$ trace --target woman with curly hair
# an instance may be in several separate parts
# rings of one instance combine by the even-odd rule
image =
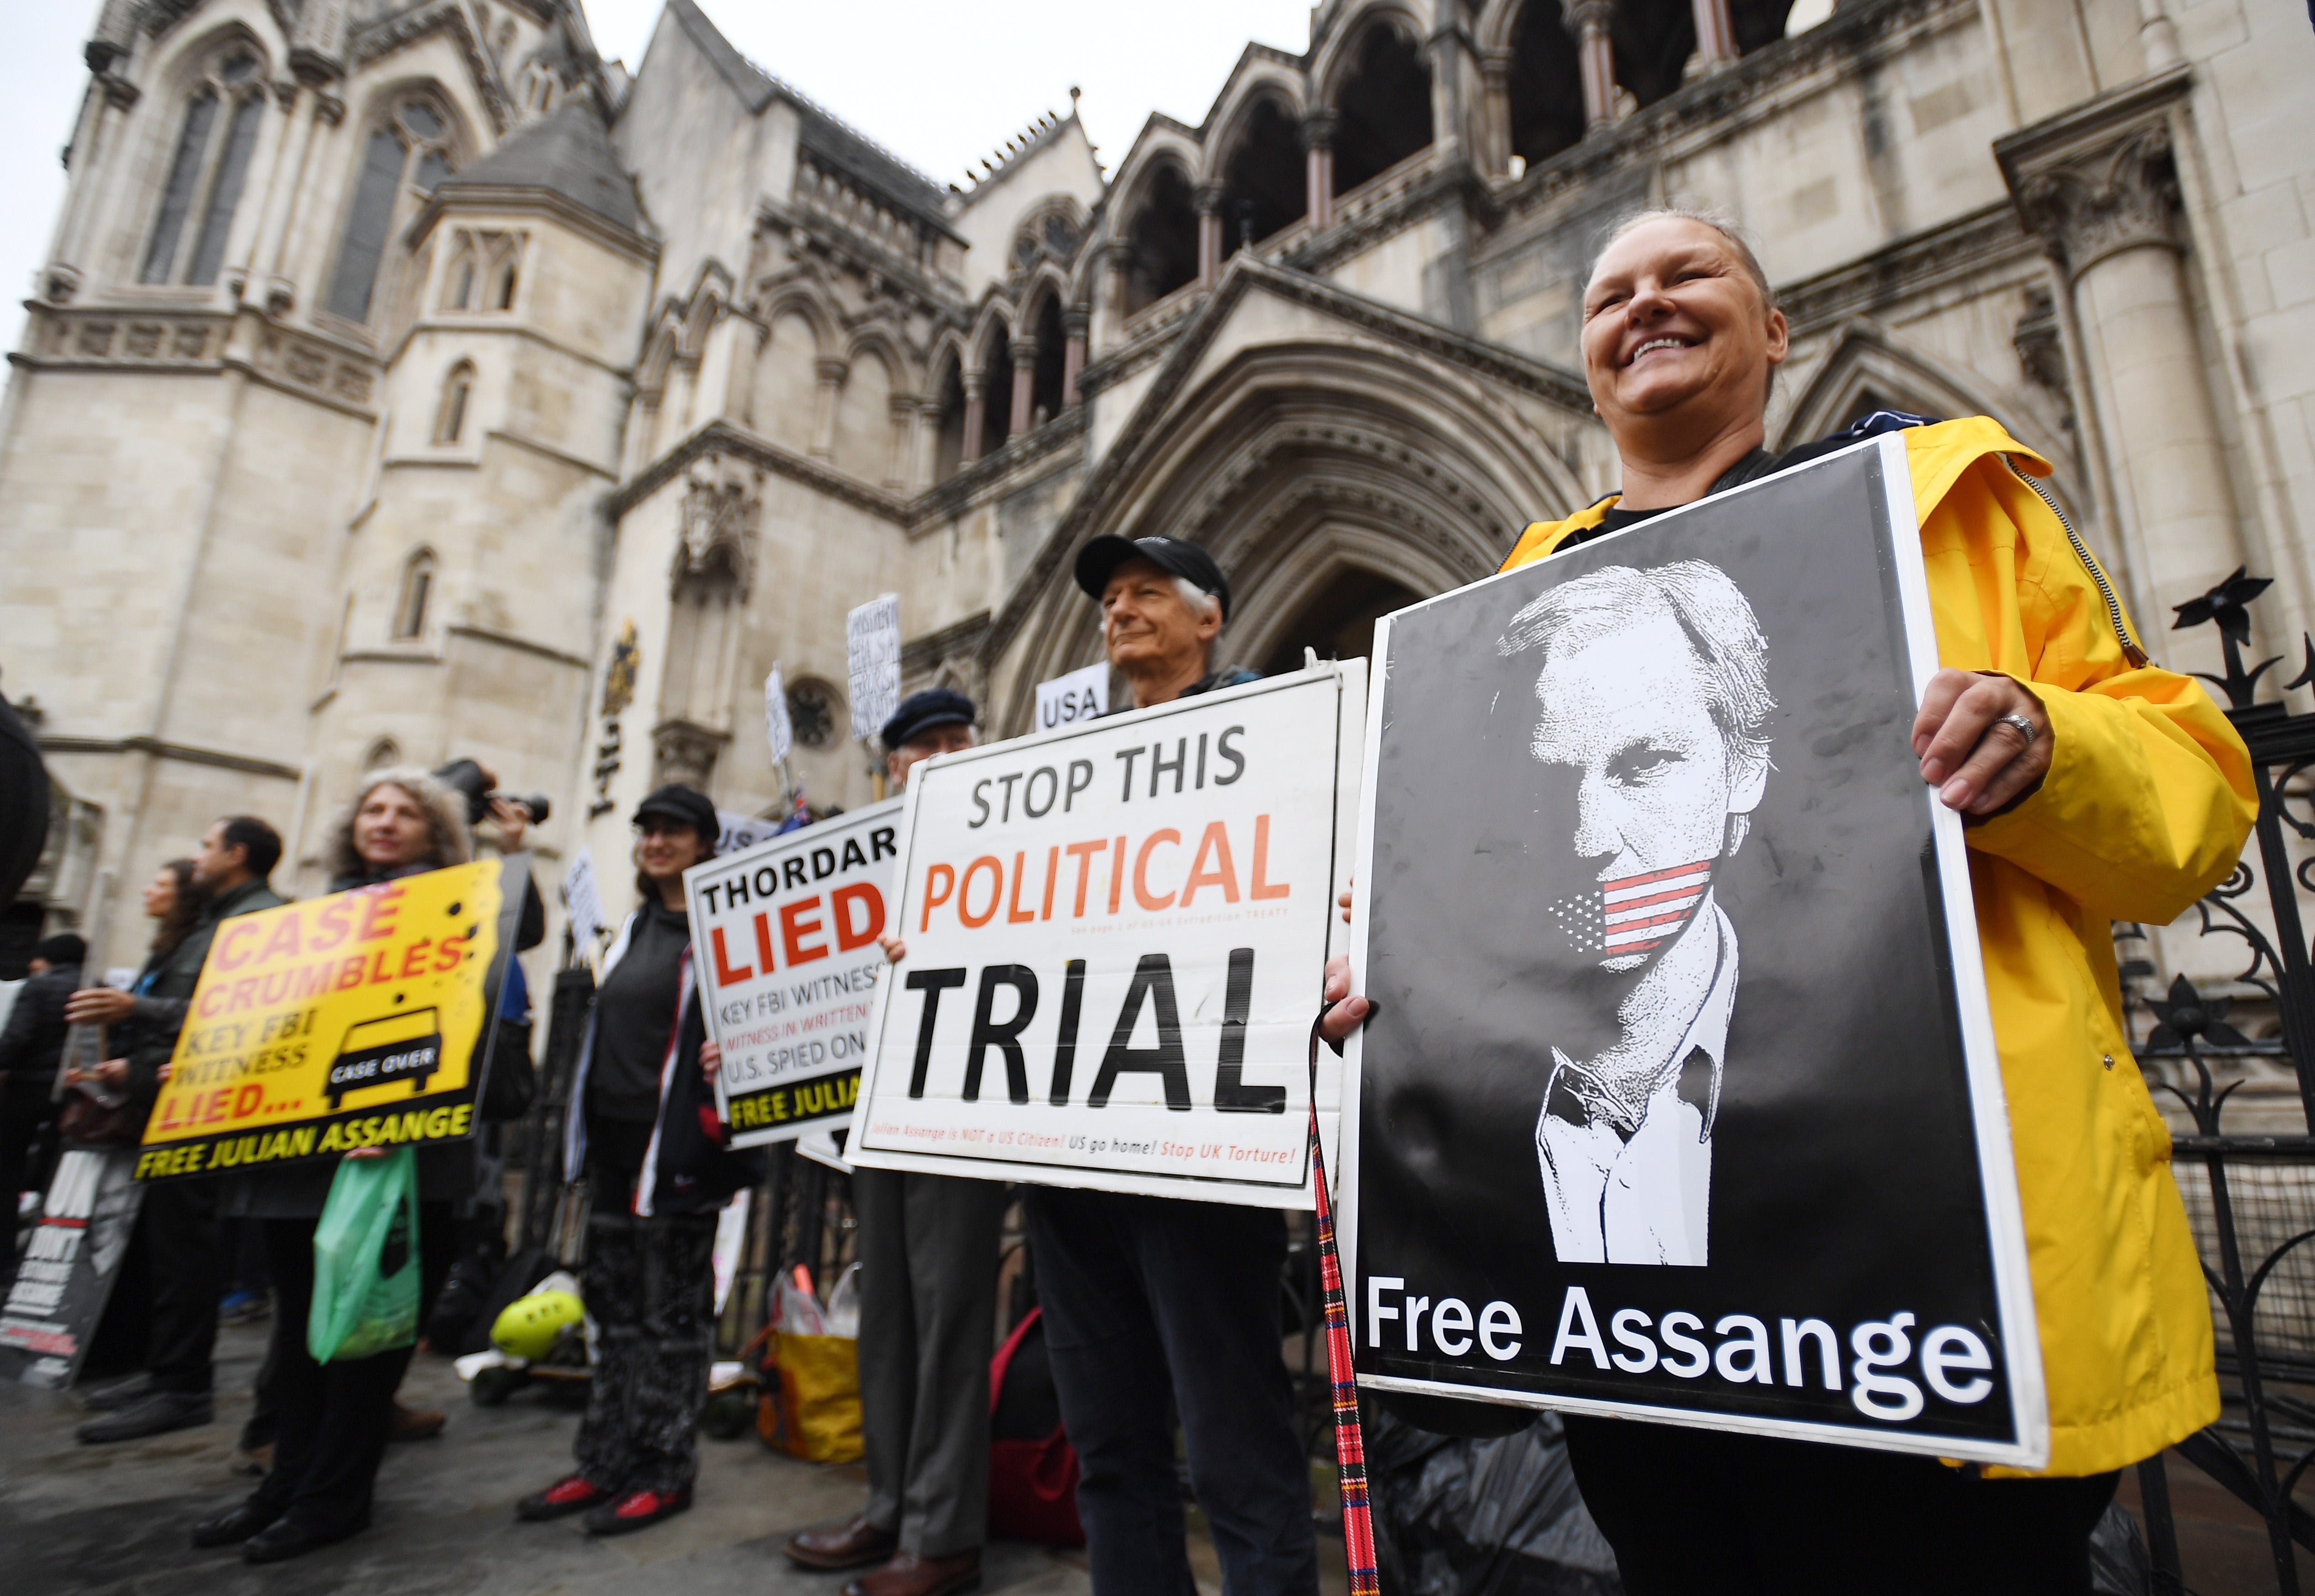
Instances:
[[[278,1426],[271,1469],[246,1502],[195,1527],[193,1540],[200,1547],[243,1543],[244,1559],[254,1564],[285,1560],[346,1538],[368,1527],[374,1479],[389,1437],[395,1391],[414,1349],[405,1345],[360,1359],[317,1364],[305,1344],[315,1278],[314,1236],[335,1176],[337,1160],[315,1160],[226,1178],[222,1206],[226,1214],[262,1220],[277,1296],[277,1328],[267,1362]],[[333,892],[362,888],[465,863],[472,856],[464,797],[416,768],[394,768],[368,774],[336,824],[325,857]],[[419,1148],[421,1303],[429,1305],[439,1292],[456,1251],[456,1203],[473,1193],[475,1158],[470,1143]],[[527,882],[518,948],[535,945],[543,936],[543,910]],[[519,846],[522,827],[501,817],[502,847]],[[366,1148],[346,1157],[379,1156]]]

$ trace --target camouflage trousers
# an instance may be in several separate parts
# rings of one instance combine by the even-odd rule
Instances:
[[[617,1491],[679,1491],[690,1484],[696,1468],[696,1432],[707,1392],[714,1334],[712,1252],[716,1215],[646,1218],[623,1212],[596,1213],[590,1220],[583,1299],[599,1333],[589,1403],[573,1450],[580,1472],[593,1485]]]

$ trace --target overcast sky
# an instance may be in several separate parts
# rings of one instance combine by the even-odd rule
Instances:
[[[1299,51],[1308,43],[1307,0],[1169,0],[1158,16],[1146,8],[1071,0],[988,0],[968,6],[944,0],[879,0],[874,4],[803,0],[701,0],[720,28],[751,59],[944,183],[963,181],[968,168],[1042,111],[1066,111],[1071,85],[1084,90],[1079,112],[1111,171],[1153,109],[1193,123],[1202,119],[1228,71],[1250,40]],[[0,60],[0,212],[12,219],[0,233],[0,348],[15,348],[34,275],[45,255],[65,183],[58,153],[67,139],[88,79],[79,57],[97,9],[97,0],[20,0],[8,5],[11,45]],[[587,0],[585,9],[601,54],[639,67],[662,0]]]

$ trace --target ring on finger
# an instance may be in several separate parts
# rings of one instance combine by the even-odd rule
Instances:
[[[2034,723],[2021,713],[2010,712],[1996,717],[1996,723],[2005,723],[2014,728],[2020,735],[2025,745],[2029,747],[2036,740],[2038,734]]]

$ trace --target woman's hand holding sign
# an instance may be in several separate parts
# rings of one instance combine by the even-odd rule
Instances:
[[[1945,669],[1933,675],[1926,687],[1911,740],[1925,783],[1938,787],[1939,801],[1973,820],[1986,819],[2036,790],[2052,765],[2052,728],[2040,699],[2014,678],[1998,673]]]

